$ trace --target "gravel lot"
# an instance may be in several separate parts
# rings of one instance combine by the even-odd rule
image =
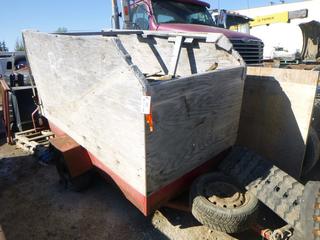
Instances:
[[[45,166],[40,165],[37,160],[13,146],[9,146],[2,141],[0,148],[0,223],[8,240],[33,239],[107,239],[181,239],[186,240],[191,239],[223,240],[238,239],[261,239],[250,231],[233,237],[225,234],[213,231],[201,225],[193,218],[191,214],[166,208],[156,211],[154,215],[146,218],[128,201],[124,197],[113,183],[97,176],[92,187],[83,193],[74,193],[59,184],[56,170],[53,165]],[[269,222],[274,223],[275,216],[269,213]],[[262,217],[262,221],[267,222],[266,218]]]

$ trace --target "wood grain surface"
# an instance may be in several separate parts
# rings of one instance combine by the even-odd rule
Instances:
[[[302,164],[304,157],[307,138],[313,109],[315,95],[319,77],[319,72],[315,71],[253,67],[249,67],[247,72],[241,116],[238,144],[251,148],[272,161],[279,167],[289,173],[296,178],[300,178]]]

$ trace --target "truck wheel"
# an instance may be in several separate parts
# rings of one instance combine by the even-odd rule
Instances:
[[[315,99],[315,102],[313,112],[311,125],[317,133],[319,137],[320,135],[320,99]]]
[[[243,190],[236,185],[232,178],[221,173],[216,172],[201,176],[194,182],[191,189],[190,198],[193,216],[201,223],[212,229],[228,233],[234,233],[243,231],[248,229],[253,222],[257,219],[258,207],[258,199],[250,193]]]
[[[64,158],[61,153],[56,158],[56,166],[58,173],[60,177],[60,182],[67,188],[73,191],[78,192],[85,190],[91,185],[93,176],[92,171],[89,171],[85,173],[75,177],[72,177],[69,171],[66,163]]]
[[[320,155],[320,141],[317,133],[313,127],[311,127],[309,131],[306,148],[305,154],[305,158],[303,164],[303,166],[302,175],[305,176],[312,170],[317,163],[319,159]]]
[[[314,181],[309,181],[305,186],[302,199],[301,212],[300,214],[301,218],[300,227],[300,231],[304,236],[301,237],[301,239],[320,240],[320,182]]]

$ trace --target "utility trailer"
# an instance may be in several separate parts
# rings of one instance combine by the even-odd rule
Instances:
[[[74,181],[76,177],[95,167],[102,170],[112,177],[130,201],[146,215],[150,214],[164,202],[190,184],[192,179],[216,163],[223,153],[236,142],[245,74],[245,64],[228,39],[220,34],[194,34],[141,31],[118,31],[94,33],[75,33],[70,36],[27,31],[23,34],[29,61],[41,101],[41,111],[48,121],[51,129],[57,137],[50,142],[63,153],[65,162]]]
[[[60,35],[26,31],[23,35],[30,64],[39,93],[39,109],[48,122],[56,137],[49,142],[57,149],[57,168],[63,180],[77,190],[89,183],[91,170],[96,167],[111,176],[127,198],[146,216],[192,184],[190,198],[192,213],[200,222],[214,229],[231,233],[244,230],[257,219],[258,200],[263,202],[288,223],[287,232],[293,228],[300,239],[318,239],[320,234],[318,207],[319,182],[303,184],[298,182],[305,166],[307,140],[309,136],[319,72],[265,68],[259,67],[246,69],[244,62],[226,38],[218,34],[204,34],[137,31],[119,31],[92,33],[76,33]],[[236,144],[252,148],[255,152],[240,148],[230,149]],[[200,176],[206,171],[220,171]]]

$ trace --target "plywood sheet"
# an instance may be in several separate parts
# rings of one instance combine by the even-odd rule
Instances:
[[[236,141],[242,100],[243,86],[244,67],[237,67],[231,69],[218,71],[195,76],[170,82],[153,88],[153,106],[154,132],[147,134],[146,139],[147,188],[149,194],[184,175],[233,145]]]
[[[312,114],[316,88],[319,78],[319,72],[300,70],[283,69],[256,67],[249,67],[245,84],[243,101],[239,131],[239,137],[237,141],[239,145],[246,146],[256,151],[271,160],[279,167],[286,171],[296,178],[300,176],[301,172],[302,162],[304,158],[306,142],[307,138]]]
[[[27,49],[27,54],[38,90],[42,101],[45,115],[51,122],[62,130],[101,161],[116,174],[126,179],[130,185],[145,196],[145,141],[144,116],[140,110],[140,103],[143,92],[141,84],[117,48],[114,37],[80,37],[62,36],[32,32],[24,32]]]

